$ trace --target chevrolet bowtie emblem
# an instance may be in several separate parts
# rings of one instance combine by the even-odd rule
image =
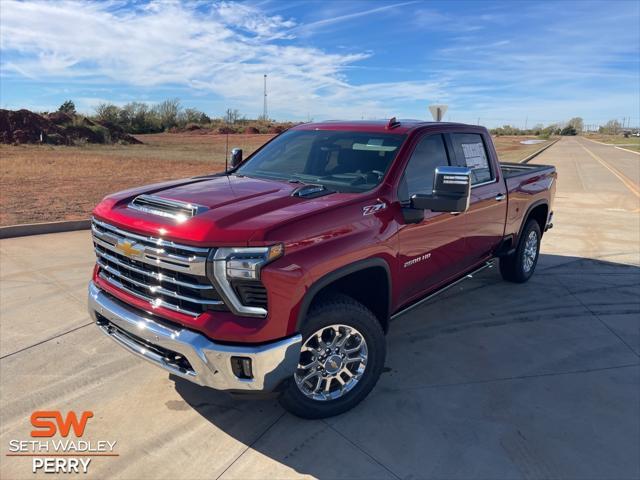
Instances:
[[[144,248],[137,248],[136,249],[137,245],[128,241],[120,241],[116,244],[116,248],[123,254],[128,257],[138,257],[142,255],[144,251]]]

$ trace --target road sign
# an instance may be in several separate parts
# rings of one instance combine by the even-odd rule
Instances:
[[[434,120],[439,122],[443,120],[444,115],[447,111],[448,105],[440,104],[436,105],[430,105],[429,108],[430,111]]]

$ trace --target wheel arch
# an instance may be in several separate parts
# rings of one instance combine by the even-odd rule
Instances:
[[[353,298],[370,309],[379,321],[385,334],[388,328],[391,304],[391,291],[392,286],[390,268],[388,264],[383,258],[374,257],[354,262],[344,266],[325,275],[312,284],[303,298],[297,319],[296,327],[298,332],[305,321],[308,312],[314,302],[332,291],[343,293]]]
[[[526,225],[530,219],[535,219],[538,223],[540,227],[541,234],[545,233],[544,232],[549,212],[549,205],[547,201],[543,199],[533,203],[534,204],[530,205],[523,217],[523,220],[518,232],[517,242],[519,242],[523,231]]]

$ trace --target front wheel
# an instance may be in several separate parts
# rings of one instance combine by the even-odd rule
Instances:
[[[517,283],[525,283],[533,274],[538,260],[540,247],[541,233],[540,226],[536,220],[529,220],[525,226],[520,238],[516,251],[511,255],[500,259],[500,271],[504,280]]]
[[[345,295],[335,295],[320,301],[312,307],[302,331],[303,341],[298,366],[281,397],[280,402],[289,412],[304,418],[324,418],[342,413],[352,408],[365,398],[375,385],[383,369],[386,353],[384,333],[378,320],[373,313],[360,303]]]

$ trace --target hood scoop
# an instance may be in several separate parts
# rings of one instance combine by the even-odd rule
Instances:
[[[328,189],[324,185],[310,184],[305,184],[300,187],[295,189],[290,195],[294,197],[307,198],[314,198],[326,195],[334,192]]]
[[[162,198],[157,196],[144,194],[136,197],[128,204],[128,208],[141,211],[149,214],[156,215],[173,219],[180,223],[209,209],[205,206],[179,201]]]

